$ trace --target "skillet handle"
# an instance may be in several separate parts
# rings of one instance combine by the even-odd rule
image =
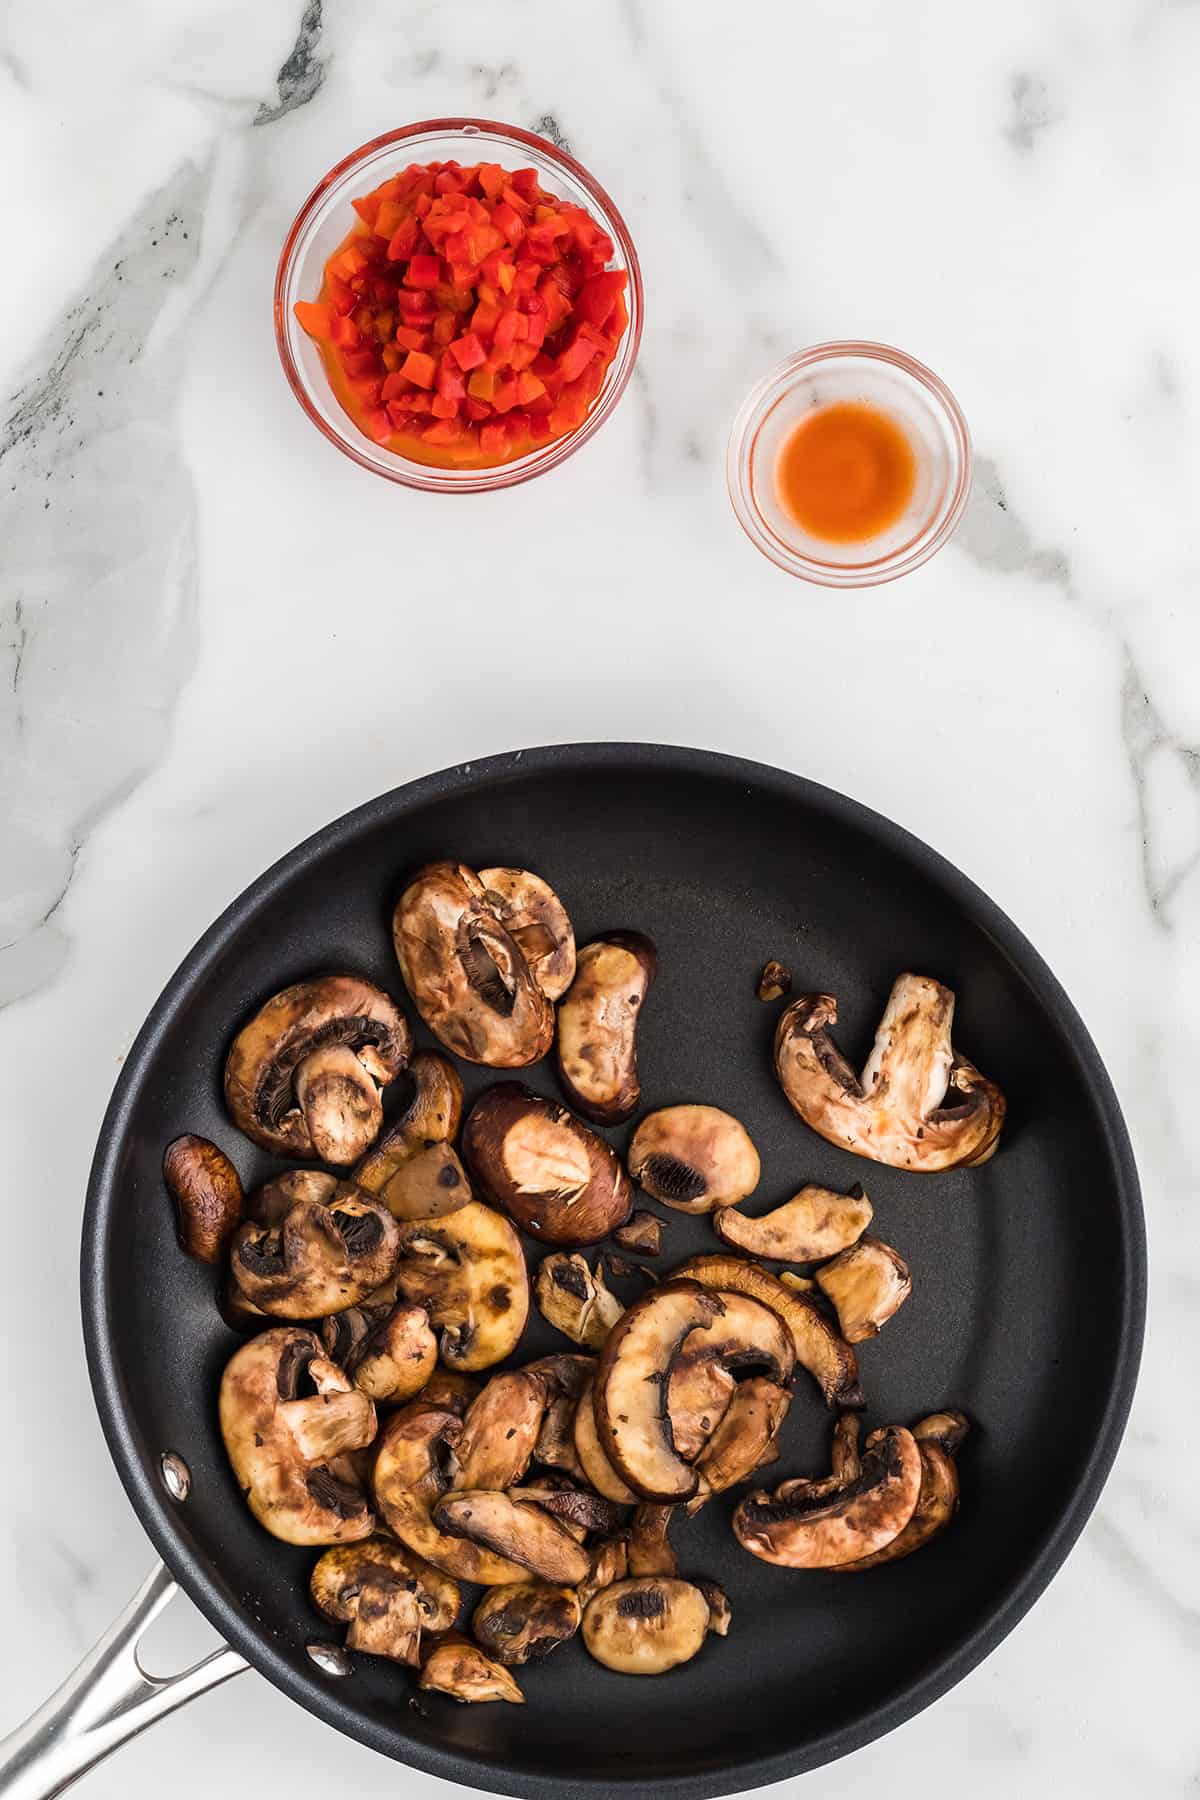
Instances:
[[[178,1591],[175,1582],[159,1562],[115,1622],[62,1685],[25,1723],[0,1742],[0,1793],[4,1800],[51,1800],[120,1745],[183,1704],[248,1667],[242,1656],[224,1645],[192,1667],[168,1678],[147,1675],[137,1658],[142,1636]]]

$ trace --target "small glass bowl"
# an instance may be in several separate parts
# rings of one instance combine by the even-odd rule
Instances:
[[[767,375],[749,394],[733,424],[725,463],[729,492],[736,516],[754,545],[788,573],[828,586],[861,587],[885,582],[916,569],[948,540],[961,518],[972,484],[972,452],[967,424],[951,392],[932,371],[897,348],[869,342],[849,341],[821,344],[796,353]],[[860,402],[886,413],[902,428],[913,446],[917,467],[913,495],[902,517],[886,530],[859,543],[830,542],[811,535],[784,507],[777,492],[776,469],[783,444],[808,412],[838,402]]]
[[[420,122],[376,138],[348,155],[324,177],[302,206],[287,235],[279,260],[274,293],[274,314],[277,345],[287,380],[305,412],[323,434],[360,466],[395,482],[433,492],[479,492],[509,487],[557,466],[591,438],[615,408],[631,377],[642,333],[644,297],[638,258],[626,224],[607,193],[579,163],[547,141],[518,128],[482,119],[453,118]],[[318,298],[326,260],[351,229],[355,219],[350,203],[408,164],[453,160],[466,165],[483,160],[536,168],[546,190],[585,208],[612,239],[616,251],[610,267],[626,270],[629,322],[600,392],[582,425],[563,437],[540,444],[523,456],[489,468],[446,468],[414,462],[370,440],[344,411],[331,389],[319,349],[294,319],[293,302]]]

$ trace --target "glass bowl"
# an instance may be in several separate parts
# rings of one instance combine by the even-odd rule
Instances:
[[[759,550],[787,572],[827,586],[856,587],[882,583],[912,571],[930,558],[951,536],[963,513],[972,483],[972,452],[967,424],[951,392],[930,369],[897,348],[868,342],[848,341],[822,344],[797,352],[765,377],[749,394],[733,425],[725,461],[729,493],[739,523]],[[883,531],[858,543],[831,542],[811,535],[783,506],[777,490],[776,470],[782,445],[808,412],[839,402],[862,402],[890,416],[906,433],[916,457],[916,481],[902,517]]]
[[[476,492],[509,487],[557,466],[589,440],[612,412],[629,382],[639,348],[644,312],[643,287],[637,255],[626,224],[607,193],[579,163],[547,141],[518,128],[482,119],[454,118],[419,122],[374,139],[348,155],[323,178],[302,206],[287,235],[279,260],[274,293],[274,316],[277,345],[287,380],[307,415],[325,436],[360,466],[403,485],[436,492]],[[467,164],[486,159],[508,166],[534,166],[546,190],[583,207],[610,236],[616,251],[610,267],[627,270],[629,323],[597,397],[582,425],[563,437],[540,444],[525,455],[490,468],[444,468],[414,462],[368,439],[342,409],[330,386],[318,347],[296,322],[293,302],[318,298],[325,261],[355,223],[350,203],[408,164],[452,160]]]

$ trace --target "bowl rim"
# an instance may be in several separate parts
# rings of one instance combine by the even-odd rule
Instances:
[[[424,119],[376,136],[343,156],[316,184],[298,210],[286,234],[276,269],[273,296],[274,335],[285,378],[307,416],[327,440],[366,471],[399,484],[432,493],[468,493],[509,488],[557,467],[590,439],[613,411],[626,390],[639,354],[644,315],[644,287],[636,249],[624,217],[604,187],[573,155],[543,136],[500,121],[471,116]],[[367,159],[384,150],[430,136],[444,136],[457,132],[470,136],[487,132],[538,154],[579,185],[602,214],[629,276],[630,318],[618,357],[622,366],[606,384],[580,426],[517,462],[459,471],[412,462],[393,453],[394,467],[381,467],[350,437],[354,427],[347,415],[347,432],[341,433],[313,404],[308,385],[293,353],[289,334],[291,322],[285,296],[299,239],[333,187]]]
[[[973,446],[965,416],[951,389],[930,367],[899,347],[872,339],[828,340],[797,350],[770,369],[748,392],[732,423],[726,449],[726,479],[730,501],[739,524],[758,550],[785,572],[818,585],[840,588],[859,588],[884,584],[923,566],[949,539],[960,524],[973,484]],[[928,526],[885,556],[851,565],[822,561],[787,545],[765,525],[752,491],[751,468],[754,445],[774,403],[798,384],[800,377],[825,362],[848,357],[898,368],[927,391],[948,425],[956,456],[956,475],[951,494],[932,530]]]

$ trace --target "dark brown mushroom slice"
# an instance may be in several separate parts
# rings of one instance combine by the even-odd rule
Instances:
[[[732,1622],[732,1607],[724,1590],[716,1581],[693,1577],[693,1584],[703,1593],[709,1608],[709,1618],[708,1629],[711,1634],[723,1637],[727,1636]]]
[[[629,1172],[634,1181],[666,1205],[683,1212],[706,1213],[739,1202],[756,1188],[760,1174],[759,1156],[745,1128],[732,1115],[712,1106],[688,1104],[665,1108],[647,1115],[639,1124],[628,1153]]]
[[[868,1234],[821,1268],[816,1275],[816,1283],[835,1308],[843,1336],[848,1343],[855,1344],[875,1336],[913,1291],[911,1275],[903,1256],[891,1246]]]
[[[464,1418],[462,1433],[454,1451],[457,1468],[454,1486],[468,1489],[507,1489],[522,1480],[532,1459],[548,1400],[547,1382],[539,1375],[522,1369],[492,1376],[471,1404]]]
[[[766,1003],[772,1002],[786,996],[791,990],[793,978],[791,971],[786,965],[777,959],[771,958],[764,964],[757,981],[756,992],[759,1000]]]
[[[776,1311],[791,1332],[798,1362],[814,1377],[829,1407],[854,1408],[864,1405],[855,1353],[829,1321],[816,1300],[793,1284],[786,1285],[758,1264],[726,1252],[702,1254],[685,1261],[676,1272],[677,1277],[694,1281],[714,1290],[745,1293]]]
[[[705,1344],[706,1333],[700,1332],[691,1340],[685,1340],[671,1366],[668,1379],[667,1404],[673,1444],[678,1454],[687,1462],[694,1462],[719,1425],[732,1399],[736,1385],[734,1376],[724,1363],[717,1343]]]
[[[570,988],[576,969],[575,939],[571,921],[560,898],[543,878],[525,869],[494,867],[478,871],[488,905],[519,947],[539,988],[550,1002],[557,1002]]]
[[[418,1399],[388,1417],[380,1436],[372,1474],[372,1486],[377,1508],[389,1530],[407,1547],[455,1579],[489,1586],[523,1579],[523,1567],[465,1538],[443,1534],[433,1520],[433,1509],[450,1484],[453,1471],[453,1453],[462,1435],[462,1422],[453,1412],[429,1407]]]
[[[387,1574],[381,1572],[368,1575],[364,1580],[355,1614],[346,1635],[346,1647],[357,1652],[379,1656],[414,1667],[419,1665],[419,1653],[423,1623],[417,1597],[411,1589]]]
[[[746,1480],[766,1462],[791,1402],[791,1392],[767,1376],[753,1376],[739,1383],[722,1418],[695,1462],[698,1489],[688,1504],[689,1514],[698,1511],[712,1496]]]
[[[808,1263],[833,1257],[856,1243],[871,1223],[874,1211],[861,1185],[857,1184],[844,1194],[818,1186],[806,1186],[788,1201],[764,1215],[749,1217],[736,1208],[727,1208],[714,1215],[714,1227],[722,1240],[752,1255],[772,1260]]]
[[[433,1373],[421,1392],[422,1403],[433,1408],[451,1412],[460,1418],[464,1417],[470,1405],[481,1389],[479,1382],[460,1372],[438,1367]]]
[[[654,1576],[675,1577],[678,1573],[676,1556],[669,1542],[669,1531],[676,1508],[672,1506],[656,1505],[643,1502],[635,1508],[629,1528],[628,1543],[628,1567],[631,1577]]]
[[[628,1222],[614,1231],[613,1238],[623,1249],[650,1256],[657,1256],[661,1252],[664,1221],[648,1211],[643,1209],[635,1211]]]
[[[435,1526],[448,1537],[466,1539],[554,1584],[572,1586],[587,1577],[591,1559],[563,1525],[538,1506],[512,1501],[508,1496],[488,1489],[454,1491],[437,1502],[432,1515]]]
[[[557,1055],[559,1076],[569,1103],[593,1122],[612,1124],[628,1119],[637,1110],[641,1093],[637,1056],[637,1036],[643,1005],[656,977],[656,950],[650,939],[634,931],[617,931],[591,942],[579,951],[574,981],[559,1004],[557,1019]]]
[[[828,1141],[861,1156],[899,1168],[928,1172],[981,1164],[994,1153],[1006,1111],[1003,1093],[952,1047],[955,996],[950,989],[929,978],[903,973],[895,982],[878,1027],[873,1048],[860,1078],[839,1050],[831,1034],[837,1020],[837,1002],[831,994],[807,994],[794,1001],[780,1017],[775,1038],[775,1070],[788,1101],[806,1124]]]
[[[915,1509],[921,1485],[922,1460],[916,1439],[903,1427],[889,1427],[870,1440],[857,1475],[831,1493],[796,1493],[790,1483],[788,1497],[780,1499],[760,1491],[741,1501],[734,1514],[733,1531],[743,1547],[762,1560],[781,1566],[795,1568],[827,1568],[869,1557],[892,1541],[908,1523]]]
[[[395,948],[406,986],[426,1025],[451,1052],[471,1062],[504,1068],[527,1066],[547,1054],[554,1037],[554,1012],[520,948],[487,899],[487,889],[474,872],[462,864],[446,861],[429,864],[410,879],[392,916]]]
[[[268,1316],[287,1319],[318,1319],[358,1305],[392,1275],[399,1252],[399,1227],[383,1205],[352,1186],[307,1170],[299,1183],[291,1175],[279,1178],[250,1201],[251,1216],[234,1233],[229,1264],[232,1280],[245,1299]],[[323,1192],[321,1200],[292,1195]]]
[[[629,1216],[633,1189],[613,1148],[564,1108],[511,1081],[485,1089],[470,1110],[463,1133],[463,1157],[480,1191],[536,1240],[554,1245],[587,1245],[606,1237]]]
[[[349,1543],[370,1536],[375,1521],[366,1497],[346,1464],[346,1455],[371,1443],[377,1430],[374,1406],[322,1352],[319,1339],[313,1331],[287,1327],[268,1330],[236,1350],[223,1371],[219,1401],[220,1429],[234,1474],[254,1516],[277,1539],[299,1545]]]
[[[228,1241],[240,1222],[244,1211],[244,1196],[238,1172],[227,1156],[212,1141],[189,1133],[172,1140],[164,1153],[163,1175],[176,1207],[177,1233],[182,1250],[197,1260],[214,1265],[222,1260]]]
[[[692,1659],[698,1653],[710,1628],[710,1607],[704,1592],[688,1581],[661,1577],[643,1577],[616,1581],[591,1598],[583,1613],[582,1634],[588,1652],[607,1668],[631,1675],[657,1675]]]
[[[471,1621],[472,1630],[483,1649],[505,1666],[521,1666],[532,1660],[539,1662],[578,1631],[581,1618],[581,1605],[573,1588],[528,1581],[490,1589],[476,1608]]]
[[[451,1628],[460,1613],[462,1598],[458,1584],[449,1576],[393,1538],[377,1534],[354,1544],[337,1545],[325,1551],[315,1565],[310,1578],[310,1593],[316,1609],[331,1621],[350,1624],[356,1615],[364,1581],[371,1576],[386,1576],[408,1589],[415,1595],[423,1630],[436,1633]]]
[[[614,1502],[584,1488],[526,1480],[522,1485],[508,1489],[510,1499],[538,1505],[571,1529],[588,1533],[595,1531],[610,1533],[618,1529],[624,1510]]]
[[[914,1437],[920,1442],[934,1442],[951,1455],[956,1455],[971,1426],[966,1414],[957,1410],[945,1410],[925,1417],[912,1427]]]
[[[439,1347],[424,1306],[399,1302],[349,1353],[346,1366],[356,1386],[378,1403],[398,1404],[410,1399],[424,1389],[434,1371]]]
[[[235,1124],[259,1146],[281,1156],[303,1160],[319,1157],[340,1167],[355,1163],[369,1148],[380,1125],[379,1091],[405,1067],[411,1048],[411,1028],[391,998],[369,982],[352,975],[328,975],[295,984],[271,998],[238,1033],[227,1058],[224,1080],[226,1102]]]
[[[586,1482],[587,1478],[574,1446],[574,1424],[577,1399],[591,1378],[595,1359],[559,1352],[527,1366],[529,1370],[541,1374],[547,1383],[549,1398],[535,1447],[534,1460],[543,1466],[560,1470],[579,1482]]]
[[[464,1704],[474,1704],[499,1701],[523,1705],[524,1697],[518,1685],[506,1668],[486,1655],[482,1649],[458,1633],[447,1633],[426,1652],[422,1660],[419,1687],[423,1690],[441,1693]]]
[[[455,1210],[472,1199],[470,1186],[451,1142],[459,1129],[462,1107],[462,1082],[449,1059],[436,1052],[423,1051],[414,1056],[404,1077],[411,1083],[409,1099],[387,1131],[354,1171],[355,1184],[384,1201],[395,1217],[408,1218],[438,1215]]]
[[[588,1576],[574,1588],[584,1610],[595,1594],[616,1582],[626,1578],[628,1571],[628,1548],[626,1534],[618,1533],[597,1541],[590,1549],[590,1568]]]
[[[639,1497],[624,1481],[607,1455],[599,1435],[593,1399],[593,1387],[591,1380],[576,1404],[574,1418],[574,1448],[585,1478],[599,1494],[619,1505],[633,1505]]]
[[[595,1350],[602,1349],[612,1328],[624,1310],[622,1303],[608,1288],[598,1267],[593,1270],[582,1255],[558,1252],[545,1257],[539,1266],[535,1278],[535,1297],[539,1309],[550,1324],[583,1347]]]
[[[953,1520],[959,1501],[959,1479],[954,1455],[934,1438],[917,1439],[921,1465],[921,1479],[916,1505],[906,1525],[883,1547],[855,1562],[836,1565],[839,1570],[858,1572],[902,1559],[922,1548],[943,1532]]]
[[[594,1415],[600,1444],[622,1480],[642,1498],[668,1503],[689,1498],[697,1486],[696,1474],[675,1450],[667,1401],[670,1368],[688,1333],[710,1327],[725,1309],[719,1295],[693,1282],[671,1279],[640,1298],[628,1309],[611,1333],[600,1360],[593,1390]]]
[[[529,1286],[527,1270],[518,1235],[506,1217],[480,1202],[472,1202],[444,1217],[400,1222],[396,1287],[408,1299],[427,1306],[433,1326],[440,1331],[440,1357],[447,1366],[466,1373],[482,1370],[506,1359],[517,1347],[529,1312]]]

